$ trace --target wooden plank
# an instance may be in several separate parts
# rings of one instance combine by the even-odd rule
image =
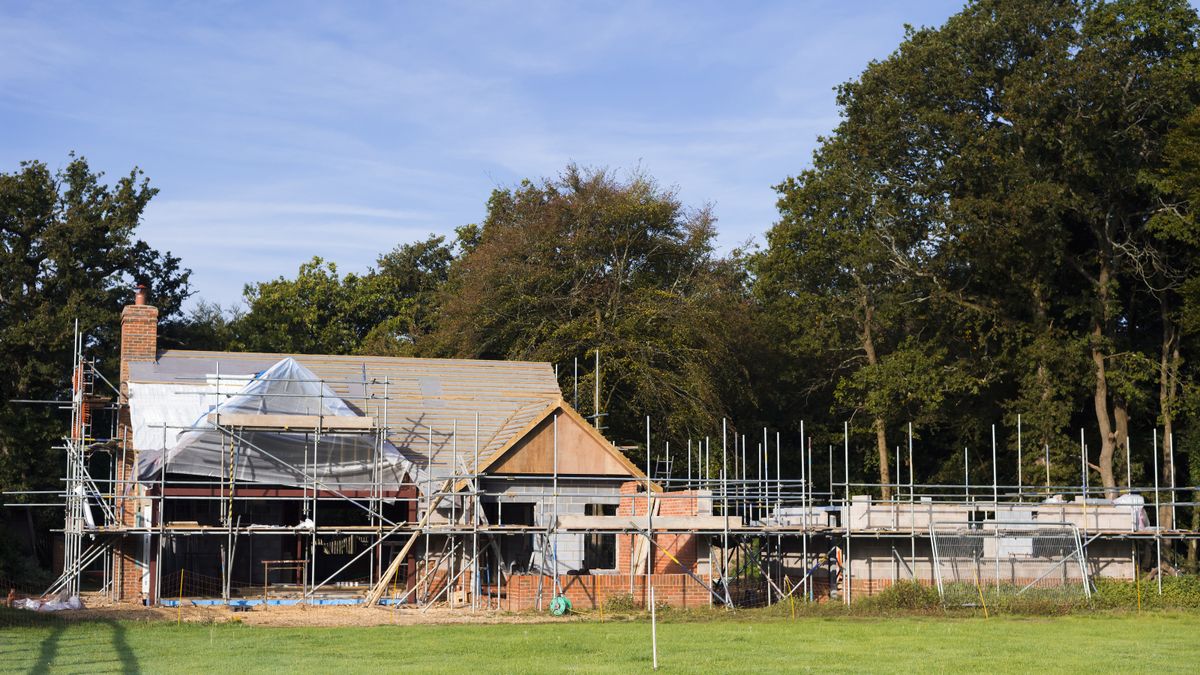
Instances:
[[[601,530],[624,531],[632,529],[647,530],[647,520],[645,516],[602,516],[560,515],[557,522],[559,531],[584,530]],[[656,534],[668,534],[674,530],[722,530],[726,519],[722,516],[660,516],[656,514],[653,522]],[[741,516],[730,517],[730,528],[741,527]]]
[[[652,539],[649,532],[652,518],[660,512],[661,499],[652,499],[649,511],[650,516],[646,520],[646,524],[645,529],[648,535],[644,538],[635,539],[635,545],[633,553],[636,564],[634,574],[639,575],[644,573],[647,567],[652,549],[651,543]]]
[[[286,430],[291,429],[320,429],[332,431],[341,430],[369,430],[375,428],[375,418],[367,416],[356,416],[273,414],[223,413],[216,412],[208,414],[208,422],[227,427],[244,427],[265,428]]]
[[[403,547],[376,584],[368,594],[364,606],[368,607],[377,604],[386,592],[388,585],[397,573],[412,547],[422,533],[423,529],[438,506],[453,483],[453,477],[444,482],[435,499],[432,500],[426,512],[418,523],[417,528],[411,535]]]

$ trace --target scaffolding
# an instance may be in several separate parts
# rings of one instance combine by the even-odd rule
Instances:
[[[154,475],[140,474],[120,408],[128,402],[85,355],[85,340],[76,332],[70,400],[57,403],[70,411],[63,487],[38,506],[63,508],[63,569],[46,593],[80,594],[85,573],[99,567],[98,591],[114,600],[122,597],[121,557],[140,556],[145,602],[170,604],[188,597],[227,603],[322,604],[406,605],[425,611],[436,605],[475,610],[545,607],[551,599],[583,586],[601,602],[619,591],[648,604],[656,586],[676,582],[693,593],[686,601],[728,606],[764,605],[789,600],[852,602],[854,596],[908,580],[942,587],[943,571],[983,550],[986,532],[1021,530],[1028,539],[1072,532],[1080,578],[1139,575],[1139,546],[1152,546],[1159,589],[1173,545],[1200,537],[1192,530],[1158,526],[1163,514],[1198,504],[1177,498],[1199,488],[1159,485],[1157,431],[1154,435],[1154,485],[1136,487],[1128,470],[1124,501],[1101,496],[1088,484],[1087,447],[1082,443],[1079,485],[1037,484],[1000,485],[993,426],[989,485],[970,484],[969,455],[963,484],[921,484],[914,475],[911,425],[904,454],[897,446],[894,481],[852,482],[851,433],[844,424],[840,468],[830,444],[825,468],[801,422],[800,443],[785,449],[781,432],[763,429],[752,437],[723,420],[719,434],[675,445],[654,439],[652,419],[645,419],[644,470],[634,476],[560,474],[560,422],[574,413],[565,404],[551,412],[552,472],[490,474],[483,463],[478,412],[472,429],[444,428],[387,418],[395,381],[362,374],[358,416],[223,414],[219,407],[203,418],[223,448],[214,476],[173,473],[166,440],[197,426],[161,424],[164,458]],[[349,437],[373,449],[359,480],[331,479],[329,453]],[[409,466],[397,481],[386,449],[396,440],[426,448],[425,466]],[[304,441],[298,464],[271,451],[262,440],[284,434]],[[190,541],[217,550],[216,575],[189,565]],[[245,475],[251,457],[295,478],[283,485]],[[210,382],[218,401],[231,398],[246,379],[217,372]],[[613,565],[590,570],[586,550],[608,556],[611,541]],[[291,584],[270,584],[271,570],[285,568],[298,574]],[[113,417],[107,438],[94,431],[97,411]],[[600,513],[566,513],[567,502],[601,505]],[[93,477],[92,466],[96,455],[108,455],[108,476]],[[321,400],[334,379],[310,380]],[[215,523],[178,515],[217,512]],[[283,505],[295,511],[299,522],[284,522]],[[596,412],[588,421],[597,427],[604,416]],[[1131,496],[1151,494],[1151,505]]]

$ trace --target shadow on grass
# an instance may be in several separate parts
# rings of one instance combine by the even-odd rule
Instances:
[[[38,674],[48,673],[59,651],[59,643],[67,625],[63,622],[56,622],[51,629],[49,634],[40,642],[38,656],[36,661],[30,669],[29,673]]]
[[[106,621],[112,631],[112,638],[113,648],[121,664],[121,669],[123,673],[136,673],[140,672],[139,664],[126,639],[126,632],[127,628],[121,622],[113,621]]]
[[[33,628],[38,627],[48,628],[48,632],[38,645],[37,657],[27,672],[40,674],[52,672],[58,660],[65,658],[69,661],[80,656],[94,660],[102,657],[103,645],[86,640],[80,641],[70,639],[69,629],[84,629],[89,626],[105,626],[110,630],[112,652],[119,663],[120,671],[124,673],[140,673],[140,665],[127,639],[127,626],[118,620],[101,620],[71,621],[55,616],[32,612],[25,614],[25,610],[8,610],[0,618],[0,626]],[[71,653],[81,649],[88,650],[90,654],[83,655]],[[67,647],[64,654],[64,639]]]

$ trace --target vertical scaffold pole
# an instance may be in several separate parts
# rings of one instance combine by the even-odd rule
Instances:
[[[912,423],[908,422],[908,455],[909,481],[909,507],[910,551],[911,573],[914,581],[916,581],[916,571],[917,565],[915,547],[915,480],[913,454],[913,434]]]
[[[1159,480],[1158,448],[1157,439],[1157,427],[1153,433],[1153,458],[1154,488],[1156,523],[1155,534],[1156,560],[1157,568],[1156,573],[1158,594],[1162,595],[1162,553],[1161,549],[1162,515],[1159,492],[1160,487]]]
[[[1177,502],[1176,489],[1176,466],[1174,458],[1174,451],[1173,432],[1169,434],[1164,433],[1164,441],[1167,445],[1168,453],[1169,490],[1170,488],[1169,500],[1171,515],[1169,526],[1172,530],[1177,529],[1177,515],[1176,506]]]
[[[782,484],[781,461],[782,450],[781,449],[781,434],[777,430],[776,435],[776,504],[775,511],[777,518],[777,525],[782,524],[779,517],[782,507]],[[780,572],[781,578],[784,574],[782,556],[783,552],[782,541],[782,535],[777,536],[777,548],[780,552]],[[807,532],[803,529],[805,545],[807,543]]]
[[[804,486],[809,478],[803,454],[806,435],[805,430],[805,420],[801,419],[800,424],[801,451],[800,476],[801,495],[800,493],[802,544],[802,569],[806,572],[809,568],[809,562],[807,546],[808,542],[808,522],[811,505],[807,503]],[[805,579],[805,588],[807,593],[807,577],[806,573]]]
[[[646,563],[645,583],[643,590],[649,610],[653,608],[653,604],[651,584],[651,577],[653,570],[653,552],[654,543],[653,534],[650,473],[651,467],[651,427],[650,416],[646,415],[646,506],[647,528]]]
[[[998,509],[998,475],[997,452],[995,424],[991,424],[991,431],[992,457],[993,479],[993,501]]]
[[[728,574],[729,548],[729,528],[728,473],[727,430],[727,420],[722,418],[722,453],[721,486],[722,509],[724,517],[724,526],[722,544],[722,556],[721,575],[727,598],[729,597],[728,588],[729,581]]]
[[[557,426],[559,412],[556,408],[553,414],[552,421],[553,447],[553,554],[553,574],[555,595],[561,595],[561,585],[559,579],[558,534],[559,490],[559,454]]]
[[[843,571],[845,586],[844,601],[848,606],[852,600],[852,582],[851,573],[852,569],[850,509],[851,503],[850,496],[849,451],[848,420],[844,425],[844,467],[845,473],[844,494],[844,507],[843,511],[846,541],[845,566]]]
[[[1022,425],[1022,418],[1020,413],[1018,413],[1017,420],[1017,484],[1017,498],[1018,502],[1022,502],[1023,470]]]
[[[447,594],[448,603],[451,608],[456,607],[455,589],[457,576],[455,572],[461,544],[459,533],[461,529],[459,521],[461,515],[457,507],[457,491],[455,486],[458,478],[460,465],[457,450],[457,417],[452,422],[451,449],[451,475],[455,480],[451,481],[450,510],[451,511],[449,536],[451,540],[450,555],[448,559]]]
[[[1131,449],[1129,436],[1126,436],[1126,463],[1127,485],[1127,492],[1132,493],[1131,465]]]
[[[1051,490],[1051,466],[1049,444],[1045,442],[1044,447],[1045,481],[1047,493],[1048,495]]]
[[[478,529],[480,506],[479,447],[479,414],[476,410],[475,415],[474,440],[473,479],[470,485],[473,493],[471,503],[472,540],[471,601],[472,612],[476,611],[478,604],[477,599],[482,586],[479,577]]]
[[[1081,485],[1084,503],[1086,508],[1086,504],[1088,493],[1088,478],[1087,455],[1086,445],[1083,427],[1080,430],[1080,447],[1081,469]]]

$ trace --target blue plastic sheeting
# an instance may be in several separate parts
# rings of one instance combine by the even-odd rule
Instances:
[[[292,606],[305,602],[300,599],[235,599],[227,602],[220,599],[194,599],[196,600],[185,601],[193,606],[255,606],[265,604],[269,606]],[[349,606],[362,604],[363,600],[356,598],[319,598],[309,600],[307,604],[318,606]],[[380,605],[399,605],[408,604],[405,600],[385,598],[380,600]],[[159,601],[161,605],[167,607],[179,607],[180,600],[163,600]]]
[[[226,604],[230,607],[253,607],[260,604],[273,605],[293,605],[305,603],[299,598],[276,598],[265,601],[261,598],[243,598],[227,602],[220,599],[196,599],[196,601],[185,601],[195,607],[215,607]],[[313,598],[306,604],[319,605],[323,607],[332,607],[332,605],[349,605],[362,604],[362,598]],[[384,598],[379,600],[379,604],[409,604],[399,598]],[[160,601],[161,607],[179,607],[179,601]]]

